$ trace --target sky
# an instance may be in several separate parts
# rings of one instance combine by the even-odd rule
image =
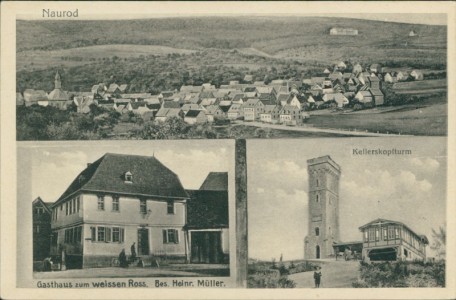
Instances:
[[[96,141],[86,142],[66,142],[62,143],[56,142],[48,143],[44,142],[36,143],[20,143],[18,151],[18,171],[21,177],[18,185],[22,189],[29,189],[30,202],[39,196],[46,202],[52,202],[58,199],[78,174],[86,168],[87,164],[95,161],[106,153],[134,154],[139,155],[154,156],[166,166],[178,175],[185,189],[199,189],[209,172],[228,172],[234,163],[234,141],[217,141],[199,140],[197,141],[108,141],[100,143]]]
[[[444,225],[446,217],[446,155],[446,139],[437,137],[427,138],[412,137],[414,138],[378,138],[304,139],[272,141],[268,140],[249,140],[247,145],[248,153],[248,221],[249,257],[266,260],[277,259],[283,254],[283,260],[304,259],[304,238],[307,234],[308,220],[308,186],[307,159],[328,155],[341,166],[342,172],[340,180],[339,211],[341,241],[361,241],[359,227],[379,217],[403,222],[420,234],[426,234],[432,244],[432,230]],[[353,156],[353,148],[384,149],[412,149],[412,155],[402,156]],[[428,247],[431,257],[433,252]]]

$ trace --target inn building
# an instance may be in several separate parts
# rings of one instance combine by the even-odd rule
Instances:
[[[155,258],[164,259],[169,262],[183,263],[192,261],[192,234],[189,237],[187,203],[192,198],[182,185],[178,176],[153,156],[128,155],[107,153],[84,169],[73,181],[52,207],[51,226],[52,230],[51,247],[51,254],[61,258],[68,268],[110,267],[123,248],[128,256],[133,242],[138,257],[147,262]],[[209,255],[209,248],[215,249],[217,258],[214,262],[226,261],[224,254],[228,257],[226,238],[221,233],[202,248],[205,254]],[[220,232],[224,229],[228,230],[228,224],[222,223],[216,229]],[[203,232],[215,230],[213,228],[205,228],[203,223],[198,229]],[[218,244],[213,246],[210,242]],[[202,261],[207,262],[203,256]]]

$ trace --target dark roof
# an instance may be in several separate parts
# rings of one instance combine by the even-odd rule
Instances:
[[[186,117],[196,117],[203,111],[199,110],[189,110],[185,116]]]
[[[200,190],[204,190],[223,191],[227,191],[228,189],[228,173],[226,172],[210,172],[203,183],[200,188]]]
[[[187,191],[190,195],[190,200],[187,201],[187,220],[186,229],[200,229],[223,228],[228,228],[228,191],[217,191],[195,190]]]
[[[181,107],[178,101],[164,101],[163,104],[163,108],[179,108]]]
[[[87,191],[105,193],[128,194],[169,198],[187,198],[188,196],[183,187],[177,175],[170,170],[154,157],[149,156],[129,155],[107,153],[96,161],[85,168],[74,180],[67,189],[56,202],[57,203],[65,199],[74,193],[80,191]],[[133,178],[132,183],[126,183],[124,179],[124,174],[131,171]]]

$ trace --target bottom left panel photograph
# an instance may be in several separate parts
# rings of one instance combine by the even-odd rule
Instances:
[[[234,141],[213,141],[152,141],[64,142],[18,143],[17,160],[17,229],[17,287],[61,287],[75,288],[73,278],[83,279],[80,287],[149,287],[193,287],[197,288],[234,287],[235,250],[234,219]]]

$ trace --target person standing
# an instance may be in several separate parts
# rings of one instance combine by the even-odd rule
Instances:
[[[131,247],[131,261],[134,261],[136,258],[136,252],[135,243],[134,241]]]
[[[119,255],[119,263],[120,267],[128,267],[127,258],[125,253],[125,249],[122,249],[121,253]]]
[[[322,275],[321,272],[319,272],[315,271],[314,274],[314,276],[315,288],[319,288],[320,286],[321,279]]]

